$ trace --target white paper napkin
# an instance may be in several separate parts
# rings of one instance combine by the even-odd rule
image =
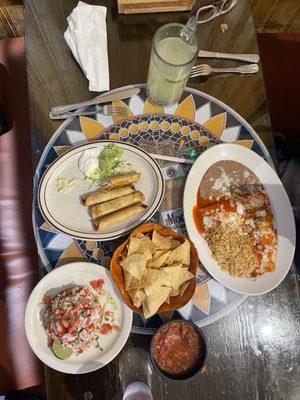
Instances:
[[[68,23],[68,27],[64,35],[64,37],[74,56],[89,81],[89,91],[102,91],[109,90],[109,71],[107,47],[106,14],[107,8],[103,6],[95,6],[89,5],[81,1],[78,4],[67,19]]]

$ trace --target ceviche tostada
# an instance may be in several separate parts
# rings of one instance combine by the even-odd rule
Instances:
[[[48,338],[48,345],[56,356],[61,359],[69,358],[72,355],[79,355],[84,353],[93,345],[101,351],[103,350],[101,342],[103,335],[110,335],[120,330],[120,322],[116,314],[117,304],[111,294],[103,288],[105,282],[104,279],[97,279],[83,286],[79,285],[63,290],[53,296],[45,295],[43,299],[44,311],[44,325]]]

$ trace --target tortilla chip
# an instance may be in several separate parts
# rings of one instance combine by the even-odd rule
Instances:
[[[126,259],[127,255],[127,250],[126,248],[124,252],[123,250],[123,253],[121,255],[121,261],[124,261]]]
[[[148,318],[155,314],[163,303],[171,304],[170,296],[182,296],[189,284],[190,279],[194,278],[193,274],[189,272],[190,260],[190,243],[187,239],[183,243],[170,237],[164,237],[154,230],[151,238],[141,233],[136,236],[131,238],[124,252],[125,258],[120,261],[124,273],[125,287],[129,294],[135,307],[143,307],[144,318]]]
[[[142,301],[146,300],[145,299],[145,294],[143,290],[141,289],[137,289],[135,290],[129,290],[129,294],[133,302],[134,306],[138,308],[142,305]]]
[[[171,297],[178,296],[180,293],[180,289],[174,290],[175,289],[171,289],[169,296]]]
[[[182,264],[182,268],[189,269],[190,265],[184,264]]]
[[[180,286],[179,291],[179,295],[182,296],[189,285],[190,282],[188,281],[186,282],[185,282]]]
[[[135,253],[139,253],[145,255],[145,256],[149,261],[152,257],[152,253],[156,250],[156,245],[152,243],[150,239],[146,237],[142,238],[132,237],[130,240],[128,250],[128,256]]]
[[[190,244],[188,240],[184,240],[186,241],[180,245],[180,246],[173,250],[166,261],[166,262],[172,264],[170,263],[177,262],[175,261],[181,262],[184,264],[190,265]]]
[[[146,268],[147,259],[145,255],[137,253],[134,253],[134,254],[127,255],[129,256],[124,260],[119,262],[121,265],[123,269],[124,269],[136,278],[140,280],[141,279],[144,272],[145,266]]]
[[[123,270],[124,276],[125,285],[125,289],[128,290],[130,286],[131,282],[133,278],[133,277],[130,273],[125,270]]]
[[[149,286],[161,286],[165,285],[165,275],[163,271],[158,269],[147,269],[147,272],[149,280]]]
[[[179,267],[183,268],[185,266],[181,263],[183,262],[175,261],[177,262],[174,262],[170,264],[168,264],[166,263],[164,267],[162,267],[163,269],[167,267]]]
[[[187,288],[189,284],[189,281],[185,282],[176,290],[172,289],[171,288],[170,297],[177,296],[182,296]]]
[[[152,236],[152,242],[156,244],[158,249],[166,249],[168,250],[173,249],[181,245],[181,242],[172,238],[165,237],[161,235],[156,231],[154,229]]]
[[[146,238],[147,236],[142,233],[143,232],[138,232],[136,236],[138,238]]]
[[[165,302],[169,295],[171,289],[168,287],[155,286],[157,285],[145,288],[145,290],[146,298],[144,302],[142,302],[143,308],[143,310],[145,318],[148,318],[156,313],[161,305]],[[145,304],[145,309],[144,307]]]
[[[151,268],[155,269],[156,268],[160,268],[164,263],[168,257],[171,252],[170,250],[156,250],[153,255],[153,259],[149,260],[147,263],[147,268]]]
[[[143,302],[142,300],[142,305],[144,318],[149,318],[151,316],[148,308],[146,300],[144,300]]]
[[[165,277],[162,271],[158,270],[154,270],[145,269],[144,273],[141,279],[137,279],[133,276],[129,284],[126,289],[127,290],[132,290],[141,289],[147,287],[151,285],[162,285],[164,281]]]
[[[149,277],[145,272],[140,280],[133,277],[131,281],[129,287],[128,285],[128,289],[133,290],[144,288],[144,287],[149,285],[150,283]]]
[[[189,271],[185,269],[178,266],[174,267],[165,267],[163,270],[166,275],[166,279],[170,285],[175,291],[179,289],[179,288],[184,282],[188,281],[193,278],[194,278],[194,275]]]

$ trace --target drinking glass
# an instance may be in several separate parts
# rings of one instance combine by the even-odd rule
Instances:
[[[192,35],[189,41],[184,40],[183,32],[186,32],[186,25],[178,23],[170,23],[159,28],[155,34],[153,40],[146,88],[148,99],[154,103],[163,106],[171,105],[177,102],[180,98],[186,85],[187,80],[198,54],[198,41],[196,35]]]
[[[149,355],[145,350],[138,348],[131,348],[121,355],[120,361],[119,376],[122,387],[123,395],[123,400],[154,400],[151,393],[152,379],[152,367],[150,362]]]

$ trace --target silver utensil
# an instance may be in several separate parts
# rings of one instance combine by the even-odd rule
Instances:
[[[258,63],[259,61],[259,55],[255,54],[234,54],[228,53],[212,52],[208,51],[200,50],[198,54],[198,57],[211,58],[217,58],[226,59],[237,60],[254,63]]]
[[[124,116],[124,118],[129,115],[128,111],[126,108],[109,105],[105,105],[97,108],[97,110],[91,111],[81,111],[69,112],[57,115],[56,115],[51,112],[49,114],[50,118],[54,120],[63,119],[65,119],[76,116],[81,116],[94,115],[98,113],[99,113],[106,116],[112,116],[116,115],[120,116]]]
[[[204,76],[209,75],[213,73],[233,73],[248,74],[252,74],[258,72],[259,68],[257,64],[252,64],[243,66],[228,68],[213,68],[211,67],[207,64],[201,64],[194,66],[189,76],[191,78],[199,76]]]
[[[178,157],[176,157],[170,156],[157,154],[153,153],[149,153],[152,157],[158,160],[162,160],[167,161],[184,164],[191,164],[191,165],[196,161],[194,160]]]
[[[87,107],[92,105],[101,104],[114,101],[119,100],[125,99],[137,94],[140,92],[140,88],[134,88],[126,90],[113,94],[107,94],[88,101],[66,105],[59,106],[53,107],[51,109],[51,115],[57,115],[68,112],[69,111],[78,109],[83,107]]]

